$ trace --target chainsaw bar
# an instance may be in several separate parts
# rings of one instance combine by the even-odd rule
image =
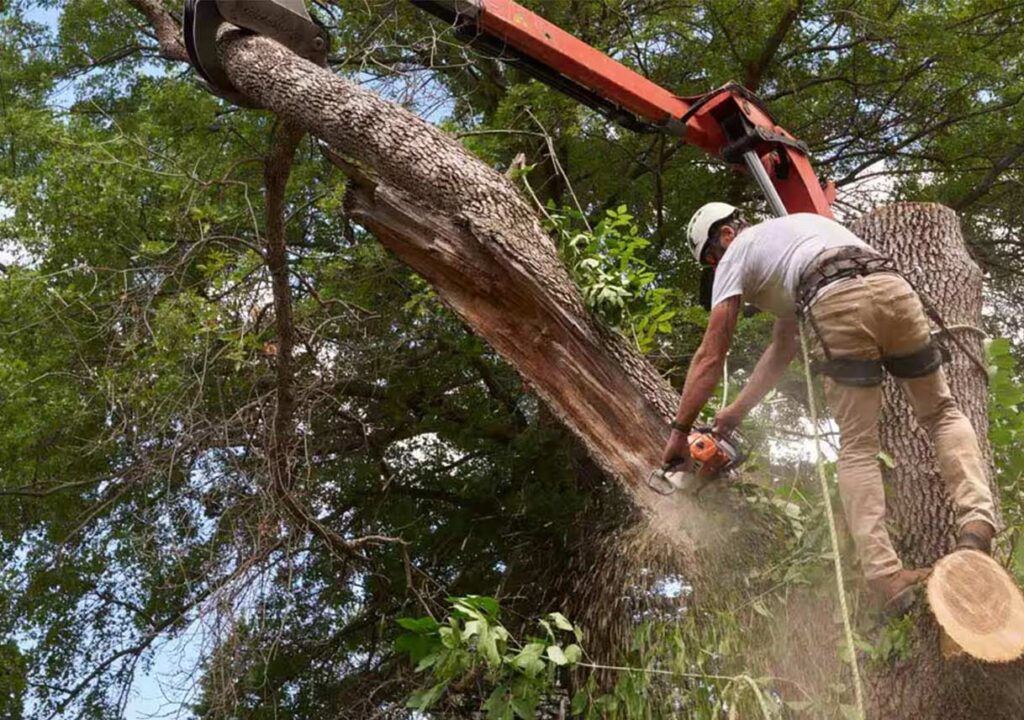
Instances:
[[[677,470],[657,468],[649,476],[647,482],[649,488],[660,495],[669,496],[679,492],[690,494],[697,494],[709,481],[701,481],[697,474]]]

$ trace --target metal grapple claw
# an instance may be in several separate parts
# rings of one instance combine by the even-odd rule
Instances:
[[[184,36],[187,53],[205,88],[211,92],[243,107],[252,107],[252,103],[233,86],[219,60],[216,46],[218,34],[224,24],[228,24],[276,40],[300,56],[321,64],[325,62],[329,44],[329,37],[326,31],[311,18],[302,0],[186,0],[184,11]]]

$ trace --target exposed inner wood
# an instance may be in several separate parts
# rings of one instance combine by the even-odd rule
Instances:
[[[508,179],[487,166],[445,134],[413,114],[293,54],[268,38],[227,33],[220,42],[222,61],[235,86],[261,104],[298,125],[362,167],[373,167],[373,178],[356,185],[349,193],[349,212],[435,287],[441,299],[509,361],[559,418],[579,436],[600,466],[620,482],[639,507],[659,515],[667,502],[646,488],[645,478],[658,463],[667,432],[665,422],[673,409],[675,393],[629,343],[590,318],[579,294],[536,216]]]

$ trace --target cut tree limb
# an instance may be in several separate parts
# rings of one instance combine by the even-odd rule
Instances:
[[[220,39],[221,60],[235,87],[261,105],[319,138],[360,167],[374,168],[372,181],[367,174],[349,190],[349,213],[435,286],[442,300],[509,361],[567,426],[579,436],[599,464],[620,481],[640,507],[651,509],[656,498],[642,481],[659,460],[666,434],[665,419],[672,411],[675,395],[654,369],[620,337],[591,319],[549,236],[542,229],[534,213],[509,180],[480,161],[458,143],[417,116],[297,56],[270,39],[228,31]]]

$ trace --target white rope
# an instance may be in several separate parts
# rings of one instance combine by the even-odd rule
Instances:
[[[723,410],[727,405],[729,386],[728,354],[723,361],[723,389],[720,410]]]
[[[932,335],[939,335],[944,334],[945,331],[958,331],[962,330],[972,332],[978,335],[983,339],[988,338],[986,331],[976,326],[968,324],[954,324],[952,325],[947,325],[944,330],[934,331]]]
[[[805,334],[801,328],[800,337],[804,363],[808,402],[814,437],[817,473],[820,481],[822,497],[829,526],[836,585],[843,622],[846,643],[849,650],[854,683],[855,702],[858,719],[866,720],[861,677],[854,642],[849,609],[847,602],[835,518],[830,499],[830,494],[824,466],[817,412],[815,404],[808,346]]]

